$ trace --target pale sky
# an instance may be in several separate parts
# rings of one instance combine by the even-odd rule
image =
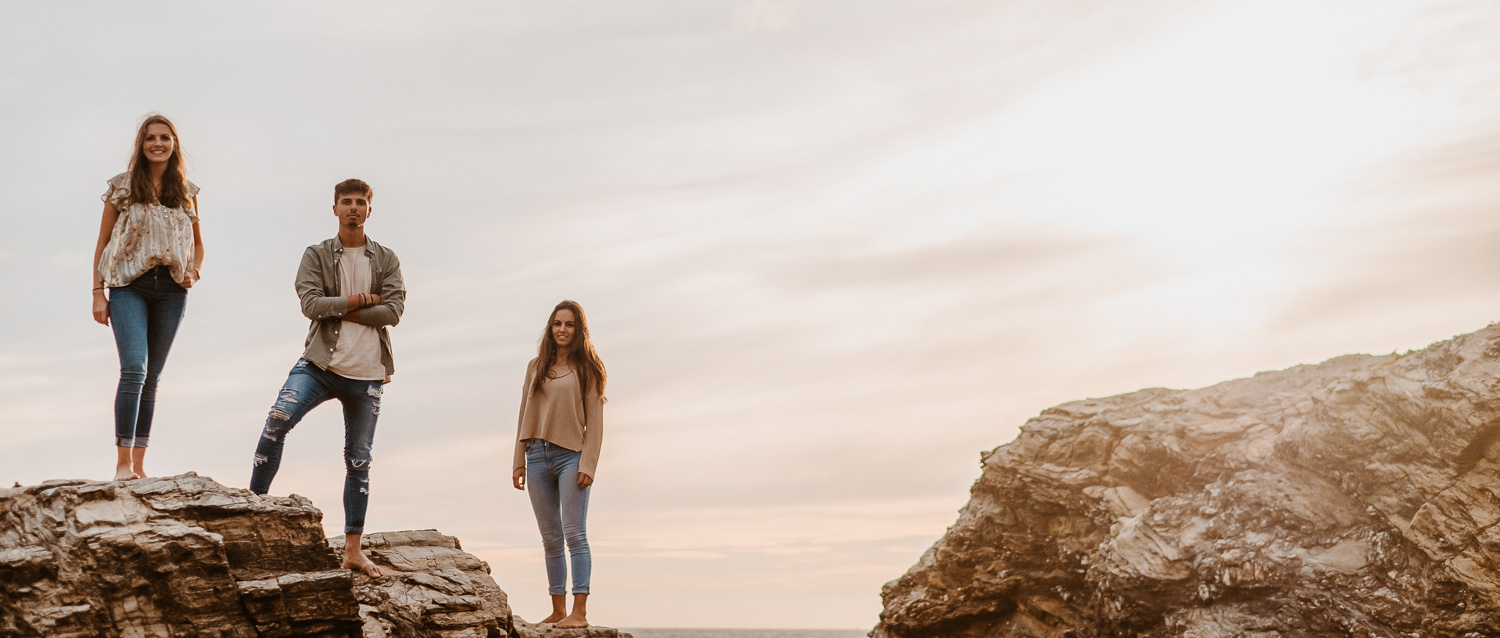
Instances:
[[[376,188],[369,235],[400,253],[410,293],[374,449],[369,530],[438,528],[487,561],[523,618],[546,612],[545,572],[529,501],[507,485],[521,380],[551,306],[565,297],[582,302],[610,374],[604,447],[588,520],[595,565],[590,620],[610,626],[868,628],[877,622],[880,585],[901,575],[956,517],[983,451],[1011,440],[1027,418],[1057,403],[1157,386],[1195,387],[1349,353],[1406,350],[1482,327],[1500,313],[1500,6],[1490,2],[1190,0],[456,2],[0,3],[0,268],[10,274],[0,324],[0,481],[110,477],[117,358],[110,330],[91,322],[86,282],[106,178],[124,170],[138,120],[159,111],[177,122],[199,195],[208,258],[164,374],[147,469],[157,475],[191,471],[244,487],[256,438],[307,333],[291,283],[302,249],[334,234],[331,185],[358,176]],[[341,531],[342,425],[337,406],[322,406],[294,430],[273,493],[306,495],[323,508],[329,533]]]

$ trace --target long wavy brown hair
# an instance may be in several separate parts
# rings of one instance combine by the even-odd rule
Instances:
[[[128,203],[158,203],[169,208],[179,208],[187,204],[186,170],[180,137],[174,124],[162,114],[150,114],[140,124],[128,169],[131,192]],[[152,124],[164,124],[170,131],[174,141],[173,151],[168,160],[159,190],[154,187],[149,168],[150,162],[145,156],[143,147],[148,127]]]
[[[570,361],[576,371],[581,393],[586,396],[591,389],[596,389],[603,401],[607,376],[605,368],[590,339],[587,321],[583,310],[577,302],[563,299],[551,312],[539,343],[538,358],[538,367],[532,383],[531,391],[533,395],[542,394],[544,381],[551,376],[551,368],[556,363],[558,350],[551,331],[551,326],[559,311],[566,309],[572,311],[576,319],[575,334],[569,349]]]

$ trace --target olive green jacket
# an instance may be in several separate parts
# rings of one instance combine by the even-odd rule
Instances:
[[[395,252],[367,237],[365,247],[372,269],[372,289],[360,291],[340,291],[339,262],[344,249],[338,236],[308,247],[305,251],[298,270],[295,286],[301,301],[302,312],[311,322],[303,358],[325,370],[330,363],[344,315],[350,311],[346,296],[361,293],[378,294],[382,299],[380,304],[360,309],[356,322],[378,328],[381,347],[381,359],[386,369],[386,382],[395,371],[391,344],[386,327],[397,325],[403,312],[406,293],[398,259]]]

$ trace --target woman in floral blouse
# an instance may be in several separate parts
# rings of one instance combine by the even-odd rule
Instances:
[[[108,179],[92,277],[94,320],[113,328],[121,369],[115,403],[116,481],[146,477],[143,465],[153,417],[157,384],[185,308],[187,292],[198,280],[205,252],[198,224],[197,186],[187,180],[182,150],[175,126],[163,115],[149,115],[140,125],[127,171]]]

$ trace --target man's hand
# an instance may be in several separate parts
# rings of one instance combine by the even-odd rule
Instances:
[[[580,472],[578,476],[578,485],[580,489],[588,487],[594,482],[592,477],[590,475]]]
[[[516,468],[513,473],[513,484],[516,489],[525,491],[526,473],[525,468]]]
[[[381,299],[378,294],[370,293],[363,293],[348,296],[345,301],[348,305],[348,310],[343,317],[344,321],[359,322],[359,309],[381,304]]]

